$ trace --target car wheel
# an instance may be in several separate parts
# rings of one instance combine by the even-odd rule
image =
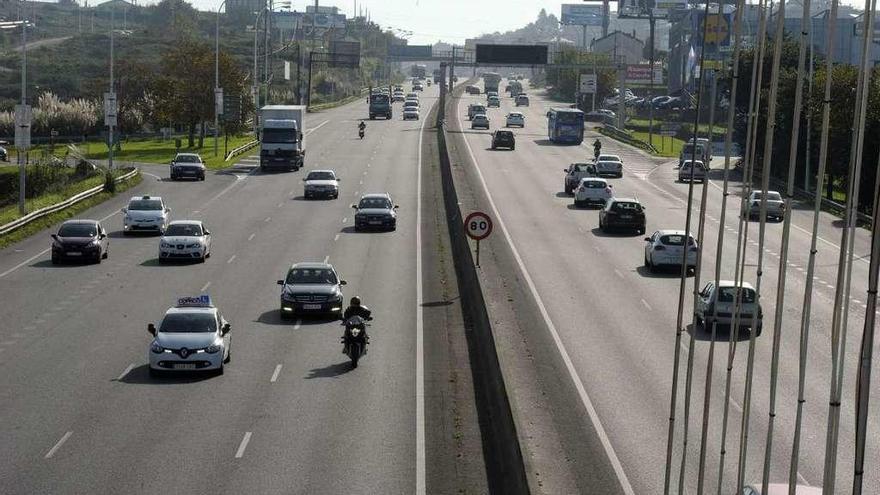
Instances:
[[[511,151],[515,150],[515,145],[512,145],[510,149],[511,149]]]
[[[219,375],[223,375],[224,373],[224,365],[221,363],[220,367],[216,370],[216,374]]]
[[[646,253],[644,256],[644,266],[649,269],[651,269],[651,265],[648,257]]]
[[[693,316],[694,316],[695,326],[699,326],[703,328],[705,330],[706,328],[705,323],[699,314],[695,312]]]
[[[224,363],[230,363],[231,359],[231,350],[229,350],[228,352],[227,350],[227,355],[224,361]]]
[[[572,193],[572,191],[567,185],[564,189],[564,191],[566,195],[571,195]]]
[[[198,260],[199,263],[205,263],[206,261],[207,255],[202,255]]]
[[[102,257],[103,259],[107,259],[109,255],[109,248],[108,248],[103,252]]]
[[[200,181],[204,181],[205,179],[205,175],[201,175],[199,178]]]
[[[53,254],[51,257],[51,263],[54,265],[56,265],[60,264],[60,260],[59,257]]]
[[[639,235],[643,235],[645,233],[645,229],[646,228],[642,227],[638,229],[637,232]]]
[[[496,150],[496,146],[493,144],[491,147],[492,150]]]

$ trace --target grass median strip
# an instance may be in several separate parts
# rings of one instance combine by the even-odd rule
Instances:
[[[4,248],[59,222],[74,217],[87,210],[105,201],[114,197],[114,193],[102,192],[60,211],[53,213],[35,220],[7,234],[0,237],[0,249]],[[120,194],[130,188],[139,184],[142,179],[142,174],[136,174],[135,176],[127,180],[116,185],[116,194]]]
[[[177,152],[186,153],[198,153],[205,162],[208,169],[220,169],[228,167],[234,164],[236,160],[225,161],[225,155],[224,150],[230,151],[249,142],[254,140],[252,135],[229,137],[228,143],[224,144],[225,138],[221,135],[218,154],[215,156],[213,152],[213,137],[205,138],[202,148],[194,147],[182,147],[178,150],[174,139],[164,140],[157,139],[124,141],[121,146],[123,150],[114,152],[114,160],[144,163],[169,164]],[[108,152],[105,147],[99,152],[93,152],[88,155],[90,159],[108,160]]]

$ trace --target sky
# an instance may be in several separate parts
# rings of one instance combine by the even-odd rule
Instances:
[[[560,17],[562,3],[583,3],[577,0],[562,1],[558,0],[319,0],[319,4],[339,7],[341,11],[350,17],[355,13],[355,3],[360,9],[369,10],[372,21],[383,27],[413,32],[411,36],[405,36],[411,44],[432,44],[438,41],[452,42],[463,44],[465,39],[497,31],[502,32],[520,28],[535,20],[541,8]],[[198,10],[215,10],[222,0],[189,0]],[[292,0],[292,10],[304,11],[307,4],[314,5],[314,0]],[[842,4],[865,5],[861,0],[842,0]],[[150,0],[141,3],[154,3]]]

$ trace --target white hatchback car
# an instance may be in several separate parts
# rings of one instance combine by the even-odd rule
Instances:
[[[166,206],[161,197],[151,196],[140,196],[132,197],[127,207],[121,209],[123,215],[123,233],[126,235],[132,232],[140,231],[164,233],[170,217],[171,209]]]
[[[205,261],[211,255],[211,234],[204,225],[202,221],[194,220],[179,220],[170,222],[159,242],[159,262],[174,259]]]
[[[702,325],[706,329],[710,329],[713,323],[728,326],[733,324],[735,317],[734,312],[737,302],[737,293],[741,293],[739,311],[739,327],[750,327],[754,324],[756,331],[756,336],[761,334],[763,314],[762,309],[757,299],[757,294],[752,285],[746,282],[739,283],[739,291],[734,281],[722,280],[717,287],[714,282],[707,282],[698,294],[695,315],[698,324]]]
[[[477,114],[472,117],[471,123],[471,128],[474,129],[479,128],[483,128],[488,130],[490,127],[490,122],[488,117],[484,114]]]
[[[339,179],[333,170],[311,170],[303,180],[304,184],[304,196],[306,199],[323,196],[329,198],[337,199],[339,194]]]
[[[523,128],[525,122],[524,115],[519,112],[512,112],[507,115],[506,120],[506,126],[509,127],[517,126]]]
[[[600,160],[595,163],[594,168],[596,174],[600,176],[608,176],[622,178],[623,176],[623,167],[621,161],[604,161]]]
[[[650,236],[645,238],[646,243],[644,251],[645,266],[652,272],[662,267],[681,267],[683,252],[685,248],[685,232],[678,230],[658,230]],[[688,272],[696,269],[698,247],[694,238],[689,235],[687,244],[686,263]]]
[[[678,171],[678,181],[681,182],[692,181],[690,180],[705,182],[707,179],[707,173],[706,168],[703,162],[699,160],[695,161],[688,160],[683,162]]]
[[[609,199],[613,198],[613,193],[612,186],[603,178],[588,177],[582,178],[575,192],[574,201],[574,207],[580,207],[594,205],[604,206]]]
[[[419,120],[420,116],[418,107],[408,107],[404,108],[402,116],[403,120]]]
[[[149,351],[149,370],[151,377],[165,371],[214,371],[219,374],[223,373],[225,363],[230,362],[231,352],[230,325],[211,301],[208,295],[194,297],[179,298],[176,306],[168,309],[158,328],[150,323],[147,330],[153,337]]]

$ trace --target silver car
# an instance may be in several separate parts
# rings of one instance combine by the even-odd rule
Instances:
[[[766,198],[766,214],[767,218],[774,218],[778,220],[783,220],[785,213],[785,204],[779,192],[773,191],[768,191]],[[744,216],[747,208],[748,208],[749,219],[758,219],[760,215],[761,204],[762,200],[762,191],[752,191],[747,201],[743,206],[742,212]]]
[[[155,232],[160,234],[164,233],[170,217],[171,209],[166,206],[161,197],[151,196],[150,195],[132,197],[127,207],[121,209],[123,215],[123,231],[124,235],[134,232]]]
[[[304,184],[304,197],[308,199],[316,197],[338,198],[339,193],[338,184],[340,179],[335,174],[334,170],[311,170],[303,180]]]
[[[645,266],[652,272],[662,267],[680,267],[682,263],[683,250],[687,249],[686,256],[687,270],[690,272],[696,269],[698,246],[693,236],[688,236],[687,244],[685,248],[685,232],[678,230],[658,230],[649,237],[645,237],[644,262]]]
[[[158,329],[151,322],[148,326],[148,331],[153,337],[148,354],[150,376],[156,376],[163,371],[214,371],[219,374],[223,373],[225,363],[229,362],[231,355],[230,324],[226,321],[207,295],[194,297],[186,297],[179,299],[177,305],[168,309]]]
[[[622,163],[619,161],[600,161],[602,160],[596,162],[594,166],[595,172],[598,176],[607,176],[621,178],[623,177],[623,172]]]
[[[734,281],[722,280],[717,287],[714,282],[707,282],[698,294],[695,315],[698,323],[706,329],[710,329],[713,323],[728,326],[734,324],[737,293],[740,292],[739,311],[739,327],[751,327],[755,318],[754,324],[756,329],[756,335],[761,335],[763,314],[762,309],[757,299],[757,293],[751,284],[742,281],[738,288]]]
[[[194,220],[181,220],[170,222],[159,242],[159,262],[174,259],[204,261],[211,255],[211,234],[204,225],[202,221]]]
[[[678,182],[692,181],[690,180],[705,182],[707,179],[707,171],[704,162],[687,160],[679,167],[678,174]]]
[[[490,126],[490,122],[488,117],[484,114],[477,114],[473,116],[471,123],[471,128],[474,129],[479,128],[483,128],[488,130]]]

